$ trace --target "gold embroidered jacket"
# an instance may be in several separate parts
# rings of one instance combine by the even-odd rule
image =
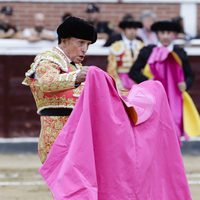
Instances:
[[[128,49],[122,39],[113,43],[110,48],[110,53],[108,57],[108,62],[107,71],[115,80],[118,87],[119,88],[123,88],[122,84],[118,75],[118,73],[128,73],[130,70],[138,55],[140,50],[144,45],[141,41],[137,40],[134,41],[135,45],[135,49],[133,51],[133,57],[132,57],[130,49]]]
[[[77,99],[79,96],[82,89],[83,85],[78,86],[80,87],[75,88],[75,82],[77,74],[81,70],[81,65],[77,65],[75,66],[69,63],[66,56],[57,48],[53,48],[53,49],[42,53],[36,56],[33,63],[31,65],[30,69],[26,72],[26,76],[23,82],[24,85],[30,86],[32,92],[36,103],[37,108],[37,112],[39,115],[42,109],[49,108],[56,108],[60,107],[65,108],[73,108],[75,104]]]

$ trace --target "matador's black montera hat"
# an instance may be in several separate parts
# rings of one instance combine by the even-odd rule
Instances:
[[[155,32],[162,31],[171,31],[179,33],[181,30],[181,28],[179,24],[175,22],[171,21],[164,20],[166,21],[160,21],[156,22],[151,26],[151,30]]]
[[[141,22],[137,21],[134,20],[130,18],[130,19],[123,20],[119,23],[119,27],[122,29],[131,28],[142,28],[143,26]]]
[[[60,43],[62,38],[68,38],[73,37],[77,38],[91,41],[91,43],[92,43],[96,42],[97,38],[97,32],[96,32],[94,27],[88,22],[80,18],[79,18],[71,16],[67,18],[66,18],[63,23],[62,23],[58,26],[57,31],[59,43]]]

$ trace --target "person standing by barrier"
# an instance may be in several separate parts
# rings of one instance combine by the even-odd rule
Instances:
[[[9,38],[13,38],[15,37],[17,33],[17,29],[16,26],[11,23],[13,14],[13,10],[12,7],[8,6],[3,6],[0,11],[0,38],[9,39]]]
[[[108,63],[107,72],[115,79],[116,83],[117,86],[119,90],[130,90],[134,82],[129,78],[128,74],[131,68],[131,67],[137,58],[138,54],[140,50],[144,45],[141,41],[136,38],[137,34],[137,30],[142,27],[142,23],[137,21],[132,20],[134,19],[129,19],[127,20],[122,20],[119,24],[119,26],[122,30],[122,39],[113,43],[110,48],[110,53],[108,57]]]
[[[176,38],[176,34],[180,32],[180,26],[176,23],[172,21],[158,21],[152,25],[151,29],[156,33],[159,40],[158,45],[149,45],[141,50],[139,54],[138,58],[132,67],[129,75],[132,79],[138,83],[142,82],[149,79],[159,80],[163,85],[167,94],[170,106],[175,122],[177,126],[178,137],[185,136],[187,140],[187,135],[192,136],[196,136],[200,134],[200,118],[197,110],[191,98],[187,92],[186,92],[190,87],[193,81],[193,74],[189,62],[188,57],[184,49],[180,47],[173,44],[174,39]]]

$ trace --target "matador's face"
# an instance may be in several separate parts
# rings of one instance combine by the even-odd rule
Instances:
[[[125,28],[124,31],[125,36],[130,40],[134,40],[136,38],[137,34],[137,28]]]
[[[87,52],[88,48],[91,43],[91,41],[82,39],[79,39],[77,38],[72,37],[70,38],[63,39],[63,44],[62,46],[65,53],[71,60],[72,61],[76,63],[80,63],[84,60],[86,52]]]
[[[176,37],[176,33],[172,31],[158,31],[157,34],[159,40],[163,45],[164,46],[169,46],[171,43]]]

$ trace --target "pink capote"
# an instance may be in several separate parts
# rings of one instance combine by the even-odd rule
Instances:
[[[121,81],[124,88],[130,90],[132,87],[134,83],[134,81],[129,77],[127,73],[118,73],[119,76]]]
[[[154,76],[154,80],[159,80],[163,85],[165,89],[169,102],[169,103],[175,123],[177,126],[178,131],[178,135],[179,137],[184,134],[185,134],[183,130],[183,102],[182,93],[178,88],[178,83],[184,81],[184,75],[182,67],[175,59],[166,47],[155,47],[153,50],[151,55],[148,61],[148,63],[150,66],[151,71]]]
[[[121,100],[111,77],[101,70],[92,66],[88,73],[84,89],[68,121],[56,139],[48,156],[46,161],[40,169],[41,174],[48,185],[53,195],[55,200],[191,200],[189,189],[186,178],[174,124],[163,87],[158,81],[147,81],[138,85],[134,85],[128,97]],[[124,107],[125,103],[129,108],[133,104],[138,114],[138,118],[137,125],[134,125],[127,115]]]

